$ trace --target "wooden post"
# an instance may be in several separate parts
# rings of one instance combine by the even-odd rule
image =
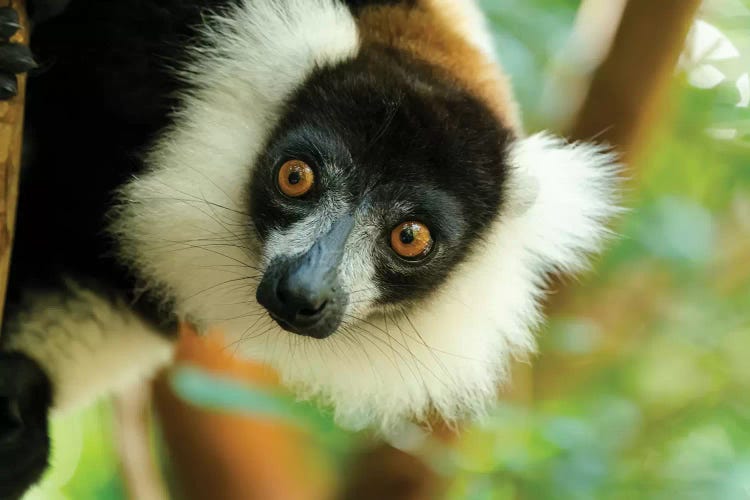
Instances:
[[[15,224],[22,144],[26,75],[18,75],[18,95],[9,101],[0,102],[0,307],[0,324],[1,326],[7,288],[11,254]],[[0,1],[0,6],[13,6],[18,12],[23,27],[11,40],[20,43],[28,44],[29,27],[24,0]]]

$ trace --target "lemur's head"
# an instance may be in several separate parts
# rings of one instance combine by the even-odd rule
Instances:
[[[523,137],[505,81],[494,59],[481,17],[471,0],[420,0],[397,2],[345,2],[337,0],[240,1],[233,10],[217,14],[202,31],[204,42],[183,74],[187,87],[174,123],[150,154],[150,171],[123,190],[121,212],[114,228],[126,259],[148,288],[163,293],[183,318],[204,327],[222,327],[240,352],[273,365],[300,394],[322,397],[343,420],[387,425],[404,417],[421,418],[434,409],[450,420],[481,410],[505,377],[508,359],[533,350],[533,329],[540,319],[538,302],[547,272],[581,268],[586,254],[597,249],[605,233],[603,224],[615,212],[612,158],[593,146],[570,145],[546,135]]]
[[[478,243],[501,209],[505,195],[509,144],[513,135],[482,102],[441,75],[439,71],[405,55],[374,48],[334,67],[316,70],[285,105],[278,124],[255,165],[249,187],[250,213],[261,248],[264,275],[257,293],[258,300],[282,327],[292,332],[323,339],[345,326],[356,330],[369,315],[407,314],[408,308],[420,308],[443,284]]]

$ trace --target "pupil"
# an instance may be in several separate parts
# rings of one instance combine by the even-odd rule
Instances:
[[[404,228],[400,234],[400,239],[403,244],[408,245],[413,243],[415,239],[413,231],[411,228]]]
[[[299,172],[298,171],[294,171],[289,174],[288,179],[289,183],[293,185],[294,185],[298,184],[301,180],[301,176]]]

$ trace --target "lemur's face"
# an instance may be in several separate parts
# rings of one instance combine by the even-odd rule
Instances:
[[[163,297],[180,318],[204,330],[221,329],[235,352],[272,365],[300,396],[315,396],[331,404],[340,420],[388,425],[404,418],[422,418],[434,410],[449,419],[475,413],[495,397],[498,385],[507,379],[508,360],[534,350],[533,330],[540,322],[539,300],[548,271],[580,269],[606,233],[604,222],[615,212],[612,158],[596,147],[569,144],[544,134],[523,138],[505,81],[492,56],[491,44],[473,1],[429,0],[402,2],[319,0],[259,0],[237,3],[233,10],[212,18],[194,62],[183,72],[188,84],[172,126],[156,144],[148,158],[150,169],[123,189],[112,230],[119,243],[122,258],[140,278],[143,288]]]
[[[440,76],[413,61],[379,62],[389,56],[375,52],[334,69],[319,70],[288,103],[266,148],[255,165],[249,188],[252,226],[260,241],[263,275],[256,297],[283,329],[322,340],[343,327],[367,320],[368,316],[419,307],[419,302],[440,287],[496,216],[501,207],[509,134],[479,101],[442,83]],[[422,77],[422,86],[412,83]],[[379,75],[378,81],[367,75]]]

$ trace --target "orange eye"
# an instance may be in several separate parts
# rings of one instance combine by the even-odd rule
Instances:
[[[432,248],[433,242],[429,229],[424,224],[413,221],[409,221],[398,225],[391,231],[391,245],[394,251],[401,257],[411,260],[417,260],[428,255]]]
[[[314,173],[311,167],[303,161],[297,160],[289,160],[283,164],[279,171],[278,178],[278,185],[283,194],[290,197],[298,197],[302,196],[310,191],[314,184]]]

